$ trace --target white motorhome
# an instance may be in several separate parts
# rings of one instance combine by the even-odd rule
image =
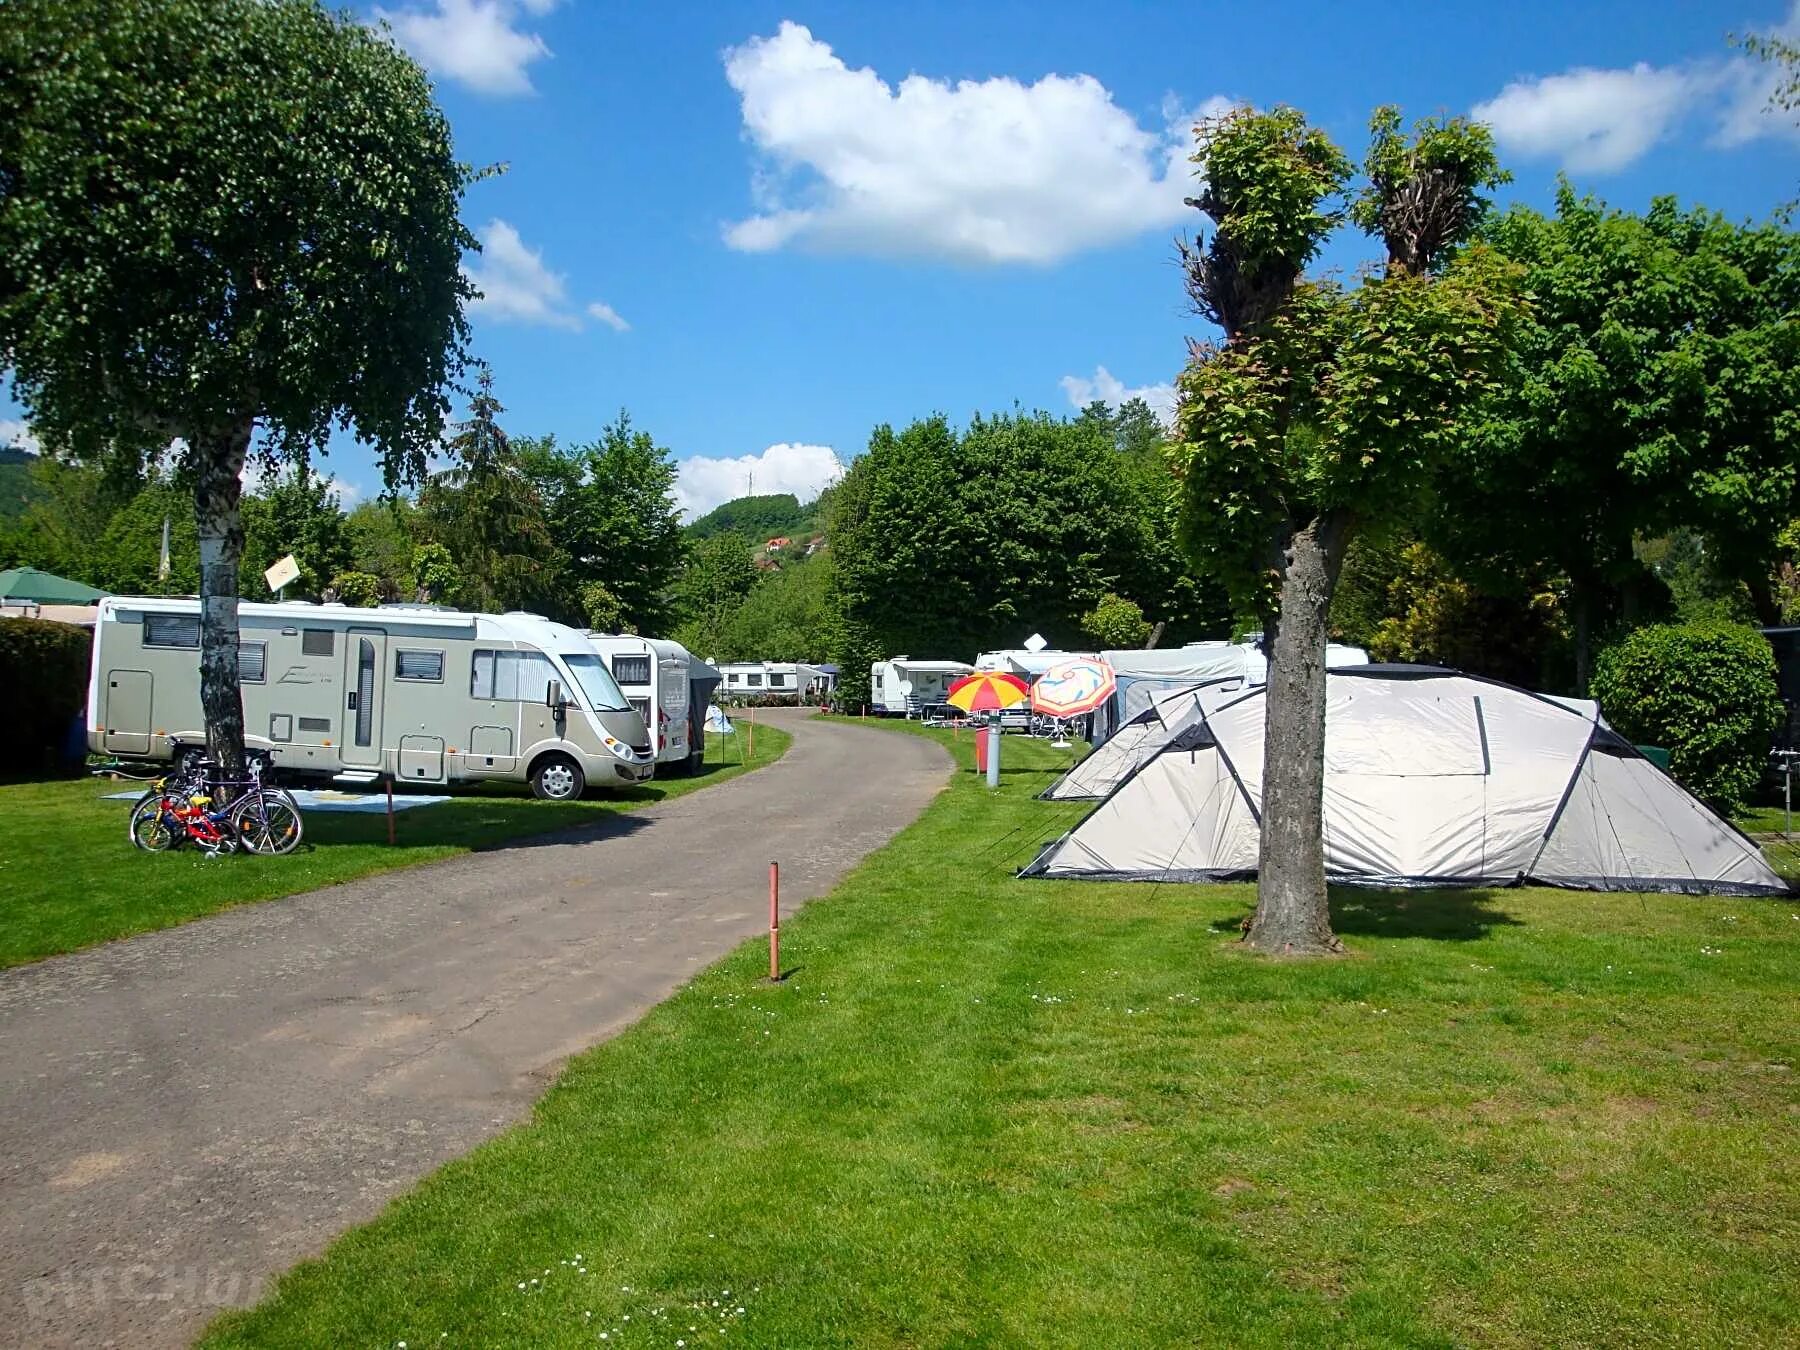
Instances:
[[[967,663],[948,660],[917,660],[905,654],[871,664],[871,710],[877,714],[916,717],[945,705],[948,687],[962,676],[972,673],[975,668]]]
[[[601,634],[589,630],[587,639],[606,661],[616,683],[650,730],[658,764],[679,772],[697,772],[703,762],[706,709],[722,678],[719,672],[675,641],[628,635]]]
[[[583,634],[534,614],[470,614],[424,606],[358,607],[288,602],[239,605],[239,663],[247,749],[280,771],[367,784],[383,779],[439,784],[492,780],[526,782],[540,798],[577,799],[587,787],[619,789],[651,778],[656,760],[646,727]],[[199,683],[200,603],[194,598],[110,597],[99,602],[87,707],[90,750],[125,758],[168,762],[203,753],[205,738]]]
[[[766,701],[790,701],[797,704],[827,697],[836,685],[837,668],[798,662],[716,662],[724,681],[724,695],[734,701],[760,697]]]

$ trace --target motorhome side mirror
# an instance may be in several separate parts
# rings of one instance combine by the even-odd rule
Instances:
[[[567,705],[567,701],[562,684],[556,680],[550,680],[547,685],[546,706],[556,710]]]

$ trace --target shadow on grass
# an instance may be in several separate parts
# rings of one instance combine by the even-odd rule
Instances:
[[[1444,941],[1472,941],[1484,938],[1492,927],[1522,926],[1523,921],[1493,906],[1493,891],[1485,889],[1392,890],[1333,887],[1330,893],[1331,927],[1338,936],[1367,936],[1393,939],[1422,938]],[[1248,904],[1236,922],[1246,928],[1255,908]]]

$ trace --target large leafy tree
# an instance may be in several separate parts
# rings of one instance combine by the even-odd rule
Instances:
[[[900,432],[881,426],[832,494],[829,523],[846,701],[858,702],[870,662],[898,653],[967,658],[985,648],[1016,645],[1036,629],[1054,645],[1083,645],[1082,618],[1109,590],[1138,601],[1152,621],[1171,618],[1170,607],[1191,597],[1159,566],[1155,543],[1167,537],[1154,494],[1143,489],[1094,420],[1061,421],[1039,414],[978,417],[960,434],[941,415],[914,423]]]
[[[1584,686],[1596,637],[1615,621],[1653,616],[1661,592],[1634,554],[1634,540],[1686,527],[1705,538],[1714,570],[1745,584],[1762,623],[1780,618],[1770,571],[1781,532],[1800,508],[1800,268],[1800,235],[1773,225],[1746,225],[1660,198],[1643,217],[1614,211],[1563,184],[1552,218],[1517,206],[1483,226],[1483,243],[1522,265],[1535,310],[1517,336],[1517,372],[1472,422],[1464,453],[1452,458],[1429,535],[1462,571],[1495,587],[1546,570],[1567,577],[1579,685]]]
[[[1447,256],[1477,225],[1487,204],[1481,192],[1503,180],[1488,130],[1460,119],[1424,120],[1407,137],[1393,108],[1375,113],[1363,191],[1345,203],[1352,165],[1338,148],[1295,109],[1240,110],[1200,125],[1198,154],[1206,186],[1193,202],[1215,225],[1210,241],[1182,247],[1190,298],[1224,333],[1224,342],[1197,344],[1180,381],[1179,439],[1169,453],[1184,481],[1184,536],[1197,563],[1225,581],[1242,611],[1261,617],[1269,658],[1258,902],[1247,940],[1271,952],[1316,953],[1340,949],[1330,927],[1324,869],[1322,812],[1326,642],[1330,607],[1347,547],[1361,525],[1406,511],[1419,499],[1432,465],[1452,444],[1457,413],[1486,389],[1507,348],[1519,309],[1513,268],[1485,249]],[[1350,287],[1305,277],[1305,270],[1346,214],[1386,246],[1385,268]]]
[[[616,602],[619,621],[634,631],[653,635],[668,632],[673,619],[671,595],[685,552],[677,504],[673,494],[676,472],[671,453],[647,433],[634,428],[623,410],[597,441],[563,452],[550,437],[522,448],[521,463],[543,498],[547,518],[558,545],[568,553],[568,575],[575,592],[587,584],[600,583]],[[563,608],[584,609],[578,598],[561,602]]]
[[[499,420],[504,410],[494,393],[491,370],[481,368],[468,414],[449,443],[453,465],[433,478],[420,493],[419,512],[432,539],[448,549],[461,571],[460,600],[472,608],[493,611],[539,608],[557,592],[567,561],[548,520],[540,488],[521,462]]]
[[[374,446],[390,485],[420,477],[447,410],[443,387],[457,375],[466,334],[460,305],[472,292],[459,267],[463,251],[476,245],[457,217],[469,172],[452,154],[450,134],[423,71],[381,34],[308,0],[9,0],[0,7],[0,365],[12,367],[14,391],[46,445],[81,455],[179,439],[201,547],[202,696],[211,753],[233,766],[242,758],[242,712],[236,673],[241,474],[252,450],[273,459],[303,460],[338,425]]]
[[[726,654],[727,627],[733,616],[758,583],[758,573],[752,560],[751,543],[742,535],[728,532],[707,536],[692,546],[675,586],[674,601],[679,622],[675,636],[692,651],[707,658],[735,659]]]

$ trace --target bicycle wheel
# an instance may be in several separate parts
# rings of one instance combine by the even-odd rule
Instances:
[[[181,841],[182,829],[164,810],[165,800],[160,794],[153,794],[140,801],[133,811],[129,827],[129,836],[134,846],[147,851],[166,851],[176,846]]]
[[[276,855],[289,853],[300,844],[303,833],[302,817],[292,798],[283,792],[266,790],[246,794],[233,809],[231,819],[234,836],[247,851],[259,854]]]

